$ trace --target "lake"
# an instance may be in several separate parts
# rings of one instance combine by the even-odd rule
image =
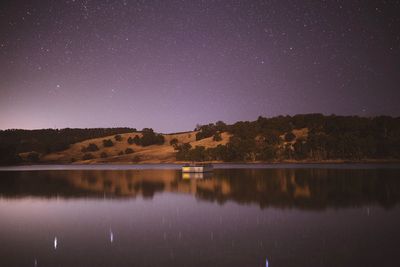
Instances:
[[[125,166],[109,165],[29,166],[0,168],[0,266],[236,266],[398,266],[400,249],[400,166],[355,164],[333,165],[267,165],[226,164],[217,166],[213,173],[202,175],[182,175],[178,165],[133,165]]]

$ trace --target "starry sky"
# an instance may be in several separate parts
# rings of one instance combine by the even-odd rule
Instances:
[[[151,127],[160,132],[171,132],[191,130],[197,125],[222,120],[228,123],[244,120],[255,120],[259,116],[293,115],[300,113],[314,113],[369,116],[382,115],[400,116],[400,1],[329,1],[185,0],[142,0],[138,1],[120,0],[72,0],[8,1],[2,0],[0,7],[0,129],[17,128],[114,127],[121,126],[141,128]]]

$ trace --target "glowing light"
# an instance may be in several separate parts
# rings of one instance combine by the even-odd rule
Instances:
[[[54,240],[54,249],[57,249],[57,245],[58,241],[57,243],[57,237],[55,237]]]

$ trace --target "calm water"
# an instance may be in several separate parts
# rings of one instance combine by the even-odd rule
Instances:
[[[312,266],[399,266],[400,244],[400,167],[393,165],[278,165],[270,166],[222,165],[209,176],[182,176],[176,165],[146,165],[123,170],[115,166],[75,167],[67,170],[63,167],[43,167],[3,168],[0,172],[0,266],[203,266],[267,266]]]

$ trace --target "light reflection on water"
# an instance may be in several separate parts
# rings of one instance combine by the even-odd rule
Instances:
[[[400,213],[398,206],[400,198],[400,169],[304,169],[222,169],[204,177],[184,177],[178,170],[92,170],[0,172],[0,266],[393,266],[398,252]]]

